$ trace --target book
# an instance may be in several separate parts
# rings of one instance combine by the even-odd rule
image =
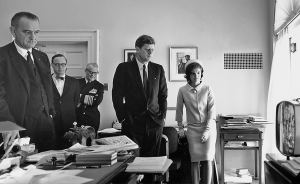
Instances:
[[[300,157],[294,157],[293,160],[300,164]]]
[[[114,160],[105,160],[89,161],[76,161],[75,164],[79,166],[92,166],[107,165],[112,165],[116,163],[117,163],[117,159],[112,159]]]
[[[286,163],[282,163],[281,165],[286,168],[295,175],[298,175],[300,173],[300,169],[294,169],[290,164]]]
[[[248,172],[250,171],[246,168],[231,168],[231,171],[237,173],[241,173]]]
[[[125,150],[130,150],[139,148],[139,146],[133,141],[131,139],[124,135],[120,136],[118,136],[106,137],[98,139],[95,139],[95,142],[100,145],[116,145],[118,146],[118,150],[116,151]]]
[[[238,174],[238,173],[231,172],[230,175],[238,177],[252,177],[250,173],[248,172]]]
[[[300,164],[294,160],[288,160],[287,163],[288,163],[295,169],[300,170]]]
[[[77,155],[76,158],[96,158],[111,159],[117,156],[117,152],[114,150],[109,150],[111,151],[107,151],[93,152],[84,152]]]
[[[229,183],[229,182],[238,183],[252,183],[252,178],[251,176],[245,177],[241,177],[233,176],[231,175],[232,171],[224,171],[224,182]]]

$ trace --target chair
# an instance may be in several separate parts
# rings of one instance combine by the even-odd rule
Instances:
[[[181,167],[181,156],[178,152],[178,135],[177,130],[173,127],[164,127],[163,129],[163,133],[161,143],[159,156],[167,156],[167,158],[171,159],[173,162],[169,168],[165,175],[165,181],[168,182],[169,182],[170,173],[168,172],[172,171],[177,170]]]

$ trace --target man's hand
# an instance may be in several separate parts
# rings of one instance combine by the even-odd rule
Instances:
[[[85,95],[84,100],[84,104],[88,105],[92,105],[93,103],[93,96],[89,95]]]
[[[10,145],[11,145],[16,138],[20,138],[19,133],[19,131],[11,131],[9,132],[3,132],[2,135],[4,142],[4,150]]]

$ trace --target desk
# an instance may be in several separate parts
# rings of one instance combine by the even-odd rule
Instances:
[[[300,174],[296,175],[281,165],[283,163],[287,161],[287,158],[282,155],[278,154],[273,154],[269,153],[265,155],[268,161],[264,161],[265,175],[265,183],[268,184],[278,183],[283,184],[299,184],[300,182]]]
[[[255,150],[255,176],[257,179],[257,170],[258,170],[259,184],[261,184],[261,178],[262,158],[262,143],[263,139],[262,138],[262,133],[264,132],[257,130],[246,130],[242,129],[234,130],[227,130],[222,129],[221,131],[220,129],[220,142],[221,162],[221,184],[225,183],[224,182],[224,150],[244,150],[246,151],[251,150]],[[224,147],[224,142],[227,141],[258,141],[259,146],[257,147],[245,147],[247,146],[241,147]],[[258,163],[258,169],[257,167],[257,153],[259,158]]]
[[[80,173],[76,175],[78,176],[93,179],[92,181],[86,183],[89,184],[99,184],[114,183],[112,184],[121,183],[131,183],[136,183],[136,176],[135,174],[127,173],[124,172],[127,166],[127,163],[131,163],[137,155],[138,157],[139,155],[139,149],[135,149],[130,156],[126,155],[127,156],[118,156],[118,162],[110,166],[104,166],[100,168],[80,168],[75,166],[77,165],[72,165],[66,168],[68,170],[84,170]],[[50,165],[43,166],[41,166],[40,169],[50,170],[54,169],[52,168],[46,167]],[[24,167],[29,164],[27,163],[22,166]]]

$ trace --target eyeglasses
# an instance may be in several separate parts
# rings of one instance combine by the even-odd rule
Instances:
[[[62,67],[66,67],[66,63],[51,63],[57,67],[61,66]]]
[[[86,71],[91,75],[95,75],[99,74],[98,70],[97,72],[93,72],[86,68]]]

